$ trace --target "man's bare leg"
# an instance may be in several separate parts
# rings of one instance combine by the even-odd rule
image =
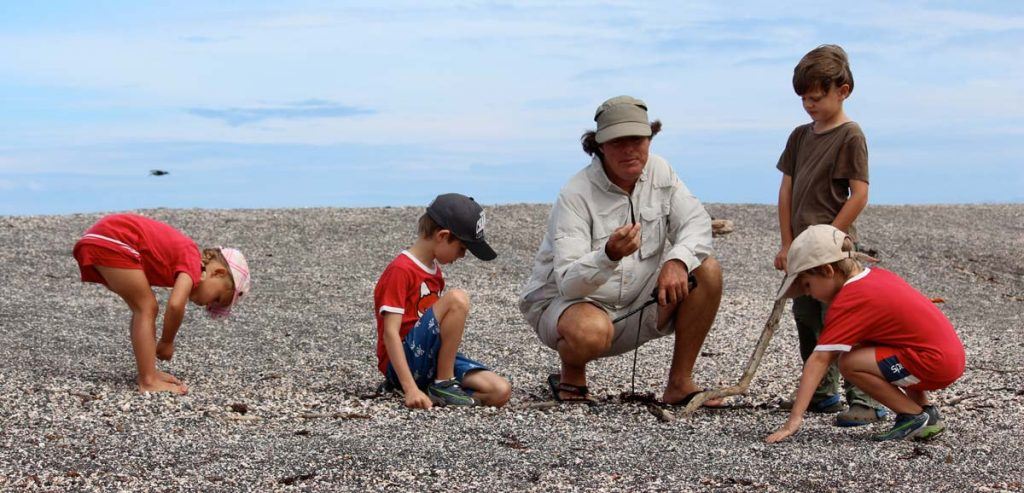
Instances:
[[[705,339],[717,315],[722,293],[722,273],[720,264],[712,257],[708,257],[694,273],[697,280],[697,286],[681,304],[676,305],[674,316],[675,341],[668,383],[661,401],[668,403],[675,403],[691,393],[702,390],[693,380],[693,368]],[[708,401],[707,405],[715,406],[722,401]],[[670,315],[664,313],[659,316]]]
[[[559,334],[558,351],[561,361],[561,382],[573,385],[586,386],[586,364],[606,353],[611,346],[614,328],[606,311],[590,303],[577,303],[566,309],[559,318],[557,329]],[[563,392],[560,392],[560,397],[571,398]]]

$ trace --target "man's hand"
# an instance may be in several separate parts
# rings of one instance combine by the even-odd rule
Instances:
[[[641,240],[639,223],[630,225],[625,225],[616,229],[607,240],[605,247],[605,253],[612,261],[619,261],[624,257],[633,253],[640,247]]]
[[[765,441],[768,443],[777,443],[795,434],[799,429],[802,423],[802,419],[795,421],[790,419],[781,427],[775,432],[767,437]]]
[[[662,267],[659,275],[657,295],[659,305],[664,306],[681,302],[687,298],[689,289],[688,284],[688,271],[686,265],[681,261],[677,259],[673,259],[666,262]]]
[[[158,341],[156,348],[156,357],[161,360],[168,361],[172,359],[174,352],[174,346],[173,342]]]
[[[774,262],[774,267],[778,270],[786,272],[787,267],[787,258],[789,247],[788,245],[783,245],[775,257]]]
[[[432,402],[426,394],[417,388],[414,388],[405,393],[405,406],[412,409],[431,409],[432,405]]]

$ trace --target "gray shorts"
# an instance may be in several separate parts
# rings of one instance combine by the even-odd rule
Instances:
[[[615,324],[611,347],[602,357],[612,356],[625,353],[651,340],[674,333],[673,319],[667,320],[661,327],[657,326],[659,305],[653,304],[643,310]],[[612,320],[641,306],[651,298],[646,297],[636,300],[627,307],[614,309],[587,298],[568,299],[556,296],[546,307],[525,307],[524,313],[528,322],[535,330],[541,341],[547,346],[556,350],[559,337],[557,329],[558,320],[567,308],[578,303],[590,303],[604,310]],[[653,276],[641,293],[650,293],[656,287],[658,276]],[[638,325],[642,318],[642,325]]]

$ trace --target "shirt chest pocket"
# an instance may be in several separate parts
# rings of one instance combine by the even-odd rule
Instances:
[[[591,229],[591,249],[596,250],[604,247],[615,228],[609,225],[608,219],[604,217],[599,216],[595,217]]]
[[[667,211],[663,205],[659,204],[644,206],[640,208],[641,235],[640,258],[644,260],[661,253],[665,240],[665,232],[667,217]]]

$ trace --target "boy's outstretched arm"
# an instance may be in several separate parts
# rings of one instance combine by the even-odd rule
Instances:
[[[409,368],[400,336],[402,314],[385,312],[383,316],[384,328],[383,332],[384,342],[389,358],[402,387],[405,398],[405,405],[410,408],[430,409],[432,405],[430,398],[418,388]]]
[[[800,381],[796,399],[791,410],[790,416],[785,424],[766,438],[766,442],[773,443],[783,440],[796,433],[802,424],[804,414],[809,405],[817,387],[836,355],[835,352],[814,351],[805,363]]]
[[[831,225],[845,232],[849,232],[849,228],[864,209],[868,202],[868,190],[869,186],[867,182],[850,178],[850,195]]]
[[[184,316],[184,314],[193,285],[191,277],[185,273],[179,273],[171,292],[164,312],[163,327],[159,341],[156,347],[156,357],[161,360],[171,360],[174,352],[174,340]]]
[[[774,265],[777,270],[785,271],[787,266],[786,261],[789,248],[793,240],[792,226],[791,222],[792,180],[792,176],[784,174],[780,186],[778,200],[778,214],[781,242],[781,247],[774,260]]]

